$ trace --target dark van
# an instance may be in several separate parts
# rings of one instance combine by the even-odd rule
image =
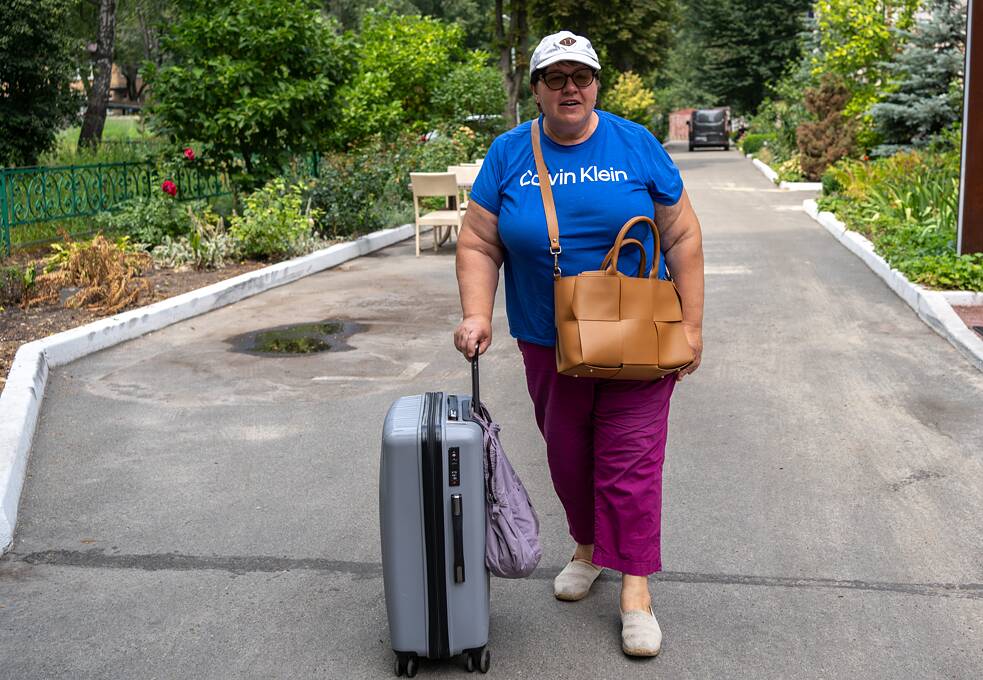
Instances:
[[[696,147],[722,147],[727,151],[730,145],[729,140],[730,123],[727,109],[719,108],[717,109],[700,109],[693,111],[689,125],[689,150],[693,151]]]

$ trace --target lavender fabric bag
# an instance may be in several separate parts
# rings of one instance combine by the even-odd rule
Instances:
[[[486,565],[492,574],[506,578],[522,578],[528,576],[538,564],[542,555],[539,539],[539,521],[525,488],[505,455],[499,436],[500,427],[492,419],[485,406],[476,400],[477,406],[472,405],[472,418],[482,428],[484,444],[484,469],[486,492]]]

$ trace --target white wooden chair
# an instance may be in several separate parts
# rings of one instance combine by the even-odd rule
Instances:
[[[457,165],[455,166],[449,166],[447,170],[455,174],[459,191],[461,198],[460,204],[462,210],[466,211],[468,206],[468,198],[470,190],[478,174],[480,167],[468,165]]]
[[[456,175],[452,172],[444,173],[410,173],[414,202],[416,234],[416,255],[420,256],[420,239],[421,227],[426,226],[432,227],[434,239],[434,251],[454,233],[456,238],[462,224],[464,212],[458,200],[458,185]],[[453,199],[453,208],[438,209],[421,215],[420,199],[424,197],[441,197]]]

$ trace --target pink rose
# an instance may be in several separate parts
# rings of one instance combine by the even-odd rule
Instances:
[[[194,161],[196,157],[194,152],[192,148],[189,147],[184,149],[184,154],[185,158],[189,161]]]
[[[161,188],[163,192],[173,197],[177,195],[178,190],[176,185],[172,180],[167,180],[162,183]]]

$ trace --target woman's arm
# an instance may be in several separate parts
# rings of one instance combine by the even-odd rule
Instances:
[[[693,363],[676,375],[680,381],[684,375],[694,372],[699,366],[703,349],[702,330],[704,299],[704,268],[701,227],[684,188],[679,201],[670,207],[656,203],[656,221],[667,266],[677,286],[682,303],[682,323],[687,339],[695,354]]]
[[[498,234],[498,217],[471,200],[465,216],[457,244],[456,267],[463,318],[454,333],[454,346],[469,359],[473,356],[476,344],[479,345],[479,353],[485,353],[492,340],[491,321],[499,275],[498,271],[504,259],[504,249]]]

